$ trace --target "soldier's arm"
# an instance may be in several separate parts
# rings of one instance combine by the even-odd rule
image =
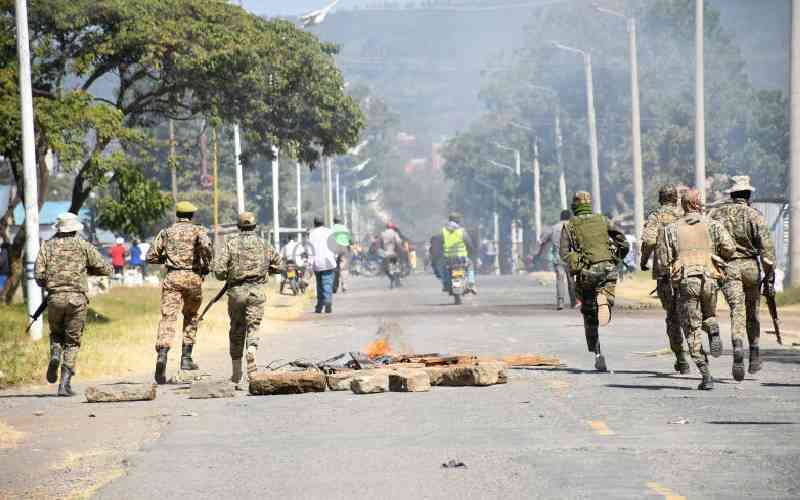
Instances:
[[[760,251],[760,255],[764,271],[768,274],[774,270],[775,260],[775,251],[774,244],[770,230],[763,216],[759,214],[752,219],[753,227],[755,231],[756,241]]]
[[[46,283],[46,267],[48,247],[47,244],[43,244],[40,249],[35,263],[34,272],[34,276],[35,280],[40,287],[44,287]]]
[[[226,281],[228,277],[228,265],[229,257],[228,244],[227,242],[221,246],[221,250],[217,252],[213,259],[212,270],[216,278],[221,281]]]
[[[160,231],[155,238],[148,251],[146,257],[146,261],[150,264],[160,264],[164,263],[163,255],[164,253],[163,231]]]
[[[640,267],[644,270],[651,256],[655,253],[659,232],[659,223],[655,213],[649,215],[642,231],[642,235]]]
[[[613,243],[618,249],[618,257],[624,259],[630,251],[630,244],[624,234],[612,221],[608,220],[608,233]]]
[[[730,234],[721,223],[715,221],[711,223],[712,234],[715,240],[717,254],[725,260],[730,259],[734,254],[736,250],[735,242]]]
[[[113,268],[103,257],[93,245],[85,241],[81,241],[86,251],[87,259],[87,274],[94,276],[111,276],[113,273]]]
[[[670,246],[670,238],[668,237],[669,227],[657,232],[656,248],[655,251],[656,257],[660,263],[666,264],[667,266],[671,266],[674,259],[671,257],[675,254]]]

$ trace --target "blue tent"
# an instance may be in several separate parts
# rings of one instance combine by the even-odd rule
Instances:
[[[44,203],[39,212],[39,225],[51,225],[55,223],[58,215],[65,212],[69,211],[70,205],[69,201],[49,201]],[[25,216],[24,207],[21,203],[15,207],[14,214],[14,221],[15,225],[23,225]],[[90,219],[89,210],[83,207],[79,212],[79,218],[86,224]]]

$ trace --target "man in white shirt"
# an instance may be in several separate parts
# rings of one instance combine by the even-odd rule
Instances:
[[[314,217],[314,229],[309,233],[310,263],[315,274],[317,291],[317,303],[315,309],[315,313],[322,313],[323,307],[326,313],[332,313],[333,288],[337,261],[335,236],[332,229],[325,227],[321,217]]]

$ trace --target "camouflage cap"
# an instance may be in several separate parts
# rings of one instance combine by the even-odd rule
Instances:
[[[83,226],[77,215],[69,212],[65,212],[58,215],[55,223],[53,227],[56,233],[64,233],[79,232],[83,230]]]
[[[256,224],[256,215],[252,212],[241,212],[238,217],[238,221],[237,225],[240,227],[254,227]]]
[[[176,204],[175,209],[177,213],[194,213],[197,211],[197,207],[189,201],[181,201]]]
[[[580,191],[575,193],[573,202],[575,205],[586,204],[592,204],[592,198],[590,193],[585,191]]]
[[[756,189],[751,185],[750,180],[750,176],[743,176],[732,176],[733,185],[725,192],[727,193],[742,192],[747,191],[752,192]]]

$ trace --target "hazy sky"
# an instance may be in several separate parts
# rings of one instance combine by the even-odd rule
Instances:
[[[247,9],[256,14],[285,15],[300,14],[328,4],[330,0],[244,0],[244,5]],[[352,6],[352,4],[358,5],[357,0],[341,0],[337,6]]]

